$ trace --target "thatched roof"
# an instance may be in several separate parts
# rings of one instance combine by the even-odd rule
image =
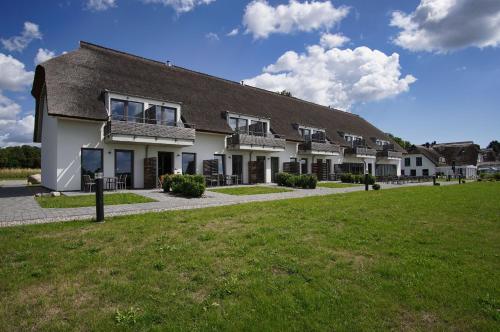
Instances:
[[[456,166],[467,165],[477,165],[478,155],[480,151],[479,146],[469,141],[467,142],[458,142],[434,144],[427,146],[413,146],[408,150],[408,154],[421,154],[425,156],[436,165],[445,165],[452,166],[454,161]],[[444,158],[445,163],[440,163],[439,161],[440,157]]]
[[[232,132],[222,114],[229,112],[252,115],[271,119],[271,131],[291,141],[301,141],[296,124],[302,124],[326,129],[327,136],[330,140],[344,146],[348,146],[339,133],[343,132],[363,136],[370,147],[379,148],[374,142],[374,138],[389,141],[394,144],[397,151],[405,151],[384,133],[359,116],[327,107],[260,89],[175,66],[173,66],[84,42],[80,42],[80,48],[76,50],[54,58],[37,66],[32,92],[33,96],[38,100],[43,84],[46,84],[48,111],[50,115],[105,121],[108,117],[104,105],[103,95],[106,90],[153,99],[174,101],[182,104],[182,115],[186,122],[196,124],[196,130],[229,134]],[[38,128],[34,130],[37,138]]]

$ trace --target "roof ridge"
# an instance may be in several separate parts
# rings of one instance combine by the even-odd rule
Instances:
[[[248,88],[257,90],[266,93],[281,97],[282,98],[292,98],[297,101],[315,106],[321,107],[324,111],[335,112],[340,112],[344,114],[351,115],[357,117],[362,118],[360,115],[347,111],[323,105],[292,96],[286,96],[276,92],[253,86],[249,85],[242,84],[239,82],[224,78],[187,68],[175,65],[171,65],[171,68],[187,71],[195,74],[215,79],[231,84],[235,84],[244,88]],[[121,55],[156,64],[167,66],[164,62],[147,58],[107,47],[84,41],[80,41],[80,47],[83,48],[94,49],[98,49]]]

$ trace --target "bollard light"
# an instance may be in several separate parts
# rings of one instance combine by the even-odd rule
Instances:
[[[96,222],[104,222],[104,212],[103,185],[103,173],[101,172],[96,172],[94,176],[95,177],[96,187],[96,192],[95,190],[96,198]]]
[[[369,190],[369,186],[368,181],[369,183],[368,178],[368,172],[367,174],[366,172],[364,181],[365,183],[365,191],[368,191]]]

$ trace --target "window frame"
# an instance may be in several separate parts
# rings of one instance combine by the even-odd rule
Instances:
[[[416,166],[421,166],[423,165],[423,161],[422,157],[416,157]]]
[[[192,152],[182,152],[181,159],[182,174],[188,174],[192,175],[196,174],[197,154]],[[186,155],[193,155],[194,157],[194,172],[192,173],[185,172],[184,167],[184,156]]]
[[[411,167],[411,157],[405,157],[405,167]]]

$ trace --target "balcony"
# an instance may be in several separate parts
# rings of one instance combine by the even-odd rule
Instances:
[[[112,119],[107,122],[104,129],[104,135],[106,140],[111,142],[134,143],[167,145],[182,146],[190,146],[194,144],[195,138],[195,129],[190,125],[180,122],[165,122],[153,120],[134,119],[138,121],[130,121],[133,119],[127,118],[128,121]]]
[[[304,154],[330,155],[339,155],[340,151],[340,147],[329,142],[325,140],[318,141],[314,140],[308,140],[303,143],[299,144],[299,153]]]
[[[401,159],[402,157],[402,152],[399,152],[385,149],[382,151],[378,151],[377,153],[377,157],[393,159]]]
[[[279,135],[275,135],[267,133],[257,132],[237,132],[227,139],[227,144],[229,149],[236,150],[266,151],[284,151],[286,143],[285,139]]]

